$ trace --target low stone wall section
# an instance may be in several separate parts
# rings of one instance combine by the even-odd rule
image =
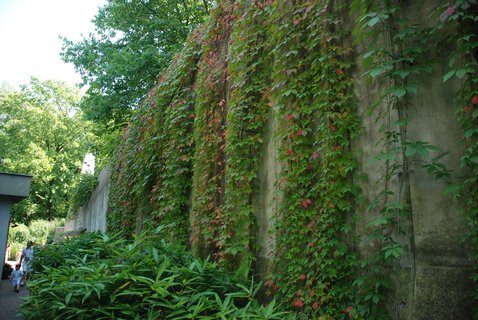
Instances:
[[[89,201],[80,208],[75,216],[75,219],[65,222],[64,233],[84,229],[91,232],[97,231],[106,232],[106,214],[108,199],[108,195],[110,171],[110,167],[106,166],[100,173],[98,178],[99,182],[92,194]]]

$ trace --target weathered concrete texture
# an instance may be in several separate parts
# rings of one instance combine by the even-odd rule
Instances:
[[[473,301],[469,294],[473,289],[469,277],[471,269],[467,268],[424,266],[417,266],[415,276],[410,268],[397,268],[391,272],[394,281],[396,285],[387,303],[391,318],[397,320],[410,320],[451,319],[455,320],[460,319],[473,319],[472,313]],[[413,285],[413,275],[417,279],[414,287]]]
[[[109,165],[100,172],[98,179],[98,184],[92,194],[88,203],[85,204],[79,209],[75,219],[66,222],[65,225],[64,232],[67,232],[86,228],[87,231],[97,231],[106,232],[106,214],[108,198],[108,188],[110,172]]]
[[[421,266],[417,268],[417,280],[415,293],[414,310],[413,316],[409,319],[421,320],[438,319],[464,319],[473,319],[472,314],[473,301],[468,293],[472,291],[472,284],[469,278],[471,270],[466,268],[446,267]]]
[[[277,159],[277,151],[279,148],[279,141],[274,135],[277,129],[278,121],[275,110],[272,108],[267,124],[264,137],[264,142],[259,169],[258,177],[259,183],[259,191],[256,197],[255,210],[256,216],[257,230],[258,234],[256,239],[259,250],[257,256],[256,271],[262,274],[266,274],[269,270],[276,245],[273,233],[273,219],[281,196],[277,192],[275,186],[277,180],[281,169],[281,163]]]

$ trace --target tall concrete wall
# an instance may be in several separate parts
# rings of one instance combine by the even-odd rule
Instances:
[[[453,178],[466,176],[466,172],[458,165],[463,152],[463,146],[460,140],[462,133],[455,114],[454,99],[457,93],[459,84],[451,81],[443,83],[443,74],[447,73],[448,53],[441,51],[428,58],[438,60],[431,74],[418,79],[419,91],[417,95],[412,96],[406,116],[410,121],[401,138],[408,142],[425,141],[437,146],[441,149],[425,159],[418,157],[412,159],[409,177],[401,172],[391,181],[388,187],[395,193],[396,200],[401,200],[409,203],[411,212],[407,217],[401,217],[397,225],[402,229],[400,234],[396,233],[394,237],[404,244],[405,253],[390,271],[396,284],[389,298],[389,310],[394,319],[473,319],[472,313],[473,301],[471,297],[474,285],[470,279],[472,265],[468,259],[469,249],[463,241],[467,223],[460,209],[460,204],[444,194],[445,184],[444,180],[437,180],[425,171],[422,160],[437,160],[453,170]],[[366,71],[360,60],[356,60],[358,65],[354,78],[355,94],[358,100],[358,110],[362,118],[363,132],[353,145],[360,164],[360,171],[366,174],[366,179],[356,179],[356,183],[360,186],[365,197],[371,200],[384,190],[383,178],[384,168],[369,161],[380,152],[380,140],[384,138],[383,127],[388,127],[389,131],[401,129],[392,122],[406,117],[395,110],[390,113],[390,118],[367,115],[368,107],[378,92],[384,92],[383,83],[366,83],[361,75]],[[429,17],[432,1],[410,3],[404,6],[404,13],[410,22],[436,24],[438,21],[424,21],[425,17]],[[362,253],[366,254],[367,250],[372,250],[367,245],[365,226],[378,213],[357,208],[362,218],[357,228],[357,233],[363,240]],[[387,112],[382,104],[374,113]],[[356,47],[357,57],[364,48]]]
[[[109,178],[110,174],[110,167],[106,166],[99,175],[98,180],[98,184],[92,194],[89,201],[80,208],[77,213],[75,219],[66,222],[65,225],[64,232],[74,231],[81,229],[86,229],[86,231],[97,231],[106,232],[106,214],[108,199]]]
[[[422,166],[422,159],[416,158],[411,162],[410,175],[400,172],[391,179],[386,187],[383,183],[384,170],[383,165],[370,162],[382,149],[380,142],[384,139],[384,128],[400,131],[399,127],[392,125],[395,120],[403,119],[403,115],[394,110],[389,111],[387,105],[379,105],[373,115],[368,115],[369,107],[378,94],[386,89],[383,82],[369,83],[362,76],[366,70],[359,58],[365,49],[355,45],[356,68],[353,76],[357,110],[361,117],[363,130],[359,138],[353,141],[352,149],[359,164],[354,183],[359,186],[365,199],[373,200],[383,191],[393,191],[395,199],[410,204],[410,214],[399,218],[397,227],[402,231],[395,231],[394,237],[404,245],[405,251],[389,272],[395,283],[387,302],[392,319],[450,319],[465,320],[472,319],[471,309],[474,305],[470,297],[474,289],[470,277],[472,266],[467,257],[469,250],[462,240],[467,230],[465,217],[460,213],[460,204],[444,195],[445,183],[430,176]],[[461,130],[456,118],[453,100],[460,84],[450,81],[444,84],[442,78],[446,72],[447,62],[437,63],[431,74],[417,80],[420,84],[418,94],[412,97],[407,111],[410,121],[402,138],[409,142],[424,141],[440,147],[440,152],[430,155],[429,160],[438,155],[441,163],[454,170],[453,175],[458,177],[467,175],[458,165],[464,147],[460,144]],[[281,121],[274,112],[274,100],[265,132],[258,176],[258,194],[254,195],[258,250],[257,261],[258,271],[265,272],[271,262],[270,253],[276,249],[272,223],[275,209],[281,202],[280,195],[276,193],[276,182],[281,172],[281,164],[277,157],[279,142],[277,135]],[[107,181],[109,172],[100,174],[100,182],[89,203],[82,208],[69,230],[85,228],[89,231],[105,230],[105,215],[107,200]],[[362,255],[367,256],[375,250],[374,243],[369,240],[367,224],[379,215],[377,210],[366,210],[366,204],[360,203],[354,210],[359,217],[354,233],[361,241],[358,249]],[[423,22],[424,17],[429,17],[429,9],[435,1],[408,2],[405,12],[411,24]],[[441,51],[433,59],[447,59],[448,54]],[[147,213],[137,214],[138,221],[146,220]],[[389,117],[376,118],[377,114],[389,112]],[[349,17],[351,25],[355,21]]]

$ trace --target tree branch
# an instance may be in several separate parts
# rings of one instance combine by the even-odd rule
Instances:
[[[203,4],[207,13],[209,13],[209,6],[207,0],[203,0]]]
[[[159,15],[157,14],[159,13],[152,8],[143,0],[139,0],[142,5],[149,11],[153,14],[155,15]]]

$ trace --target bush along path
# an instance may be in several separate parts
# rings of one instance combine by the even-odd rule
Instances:
[[[160,227],[153,232],[140,234],[132,240],[125,240],[118,237],[92,233],[58,244],[50,245],[37,252],[34,267],[36,272],[29,284],[30,294],[21,307],[21,312],[25,319],[142,319],[294,319],[291,314],[279,311],[280,307],[274,300],[264,307],[255,299],[261,286],[248,276],[247,270],[231,275],[222,271],[213,262],[196,260],[182,247],[159,240]]]

